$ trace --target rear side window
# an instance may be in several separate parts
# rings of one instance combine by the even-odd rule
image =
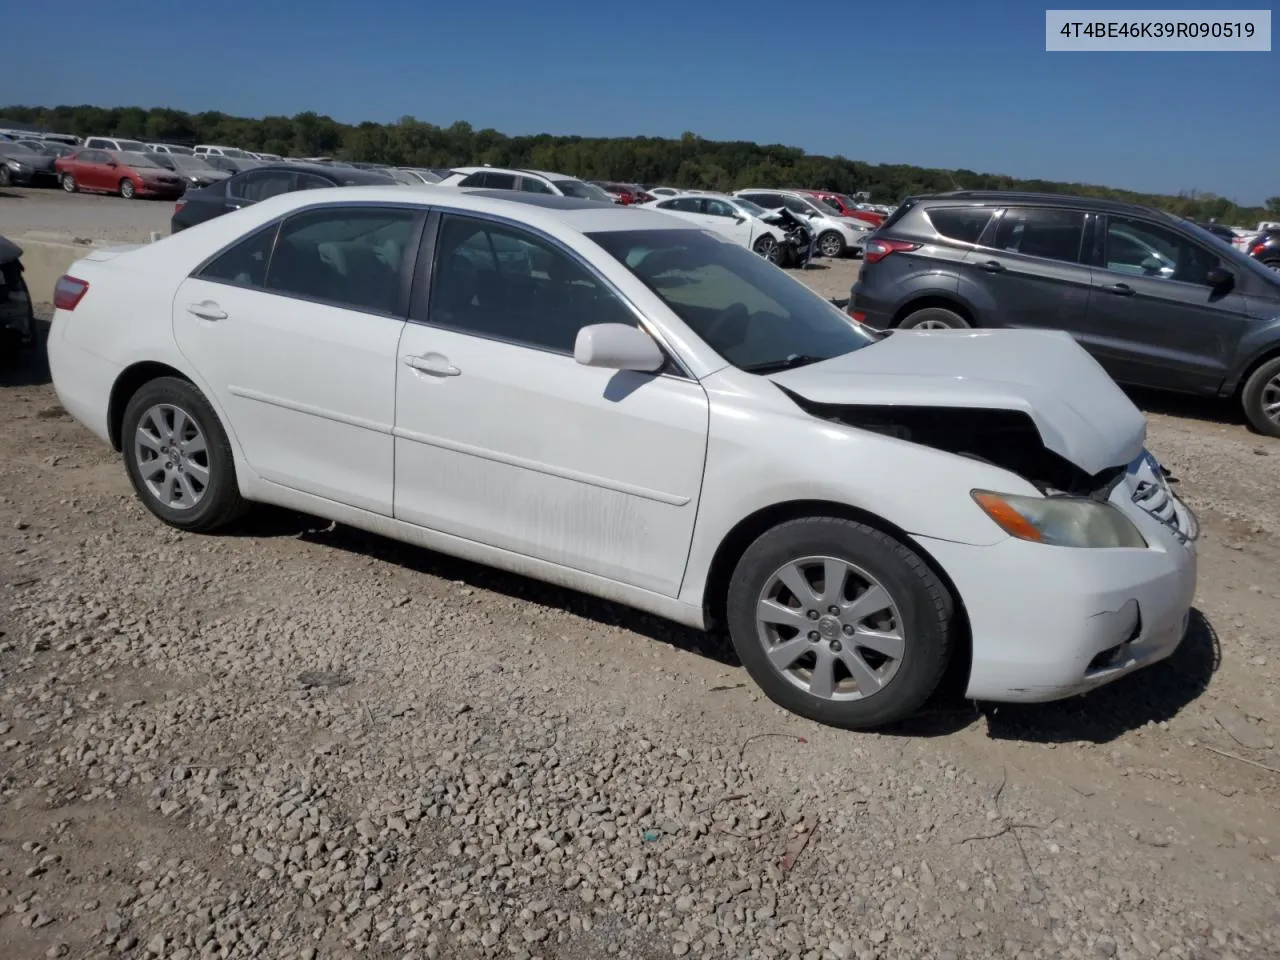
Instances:
[[[237,243],[210,262],[195,276],[199,279],[222,282],[241,286],[260,287],[264,284],[268,263],[279,225],[274,223]]]
[[[411,269],[408,259],[417,219],[415,211],[400,209],[354,208],[327,208],[294,215],[283,223],[265,284],[269,290],[369,312],[385,314],[397,314],[407,272]]]
[[[1064,262],[1079,262],[1085,217],[1083,212],[1059,209],[1026,207],[1007,209],[997,224],[990,246],[999,250]]]
[[[551,188],[540,180],[535,178],[526,176],[520,178],[520,190],[524,192],[537,193],[551,195],[554,193]]]
[[[933,208],[926,211],[927,217],[940,235],[948,239],[973,244],[977,242],[990,219],[992,212],[991,208],[975,207],[950,207],[946,208]]]
[[[484,181],[484,185],[489,188],[493,189],[516,190],[516,178],[514,175],[494,172],[488,172],[485,176]]]

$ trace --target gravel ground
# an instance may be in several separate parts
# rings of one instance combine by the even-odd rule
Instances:
[[[125,243],[146,242],[153,231],[168,235],[174,202],[148,199],[125,200],[120,197],[86,193],[68,194],[57,188],[26,188],[10,187],[0,191],[0,233],[13,237],[24,235],[35,238],[68,242],[78,240],[92,243],[115,242]]]
[[[119,460],[62,413],[37,358],[0,373],[0,958],[477,958],[724,957],[885,960],[1012,958],[1274,958],[1280,955],[1280,706],[1276,699],[1278,617],[1276,467],[1280,444],[1251,435],[1216,406],[1138,397],[1151,413],[1151,446],[1169,463],[1206,526],[1194,629],[1172,660],[1084,698],[1039,707],[1003,708],[948,701],[892,733],[856,736],[786,716],[756,692],[724,643],[635,612],[297,515],[263,510],[232,536],[190,537],[161,526],[134,499]]]

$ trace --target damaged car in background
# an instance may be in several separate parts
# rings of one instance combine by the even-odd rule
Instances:
[[[690,191],[674,197],[660,197],[638,206],[660,210],[723,235],[752,250],[770,262],[786,268],[806,259],[813,233],[802,219],[784,208],[769,211],[743,198]]]
[[[822,723],[867,730],[917,712],[953,670],[972,700],[1043,702],[1087,691],[1169,657],[1187,632],[1196,580],[1197,523],[1146,446],[1146,420],[1103,369],[1065,333],[1029,330],[904,332],[878,341],[812,290],[743,246],[663,212],[503,190],[455,191],[353,186],[342,190],[288,192],[137,249],[93,252],[58,281],[47,355],[62,407],[119,452],[138,497],[159,520],[186,531],[207,532],[232,523],[249,501],[276,504],[630,605],[700,629],[724,625],[747,672],[779,706]]]
[[[21,259],[22,249],[4,236],[0,236],[0,362],[8,359],[20,349],[34,344],[37,329],[31,297],[25,281]]]

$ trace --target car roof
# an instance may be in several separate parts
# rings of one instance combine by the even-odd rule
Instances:
[[[1004,190],[957,190],[939,193],[918,195],[908,198],[902,202],[932,203],[936,201],[953,202],[957,200],[992,204],[1031,203],[1075,209],[1120,213],[1169,216],[1163,212],[1141,204],[1124,201],[1067,194]]]
[[[416,185],[353,186],[282,193],[254,204],[256,210],[272,209],[280,214],[319,202],[342,203],[379,203],[446,206],[460,210],[513,219],[544,230],[562,226],[581,233],[645,230],[696,229],[687,223],[660,211],[545,194],[520,193],[506,190],[472,189],[465,190],[433,184]]]
[[[270,161],[254,166],[243,172],[283,171],[288,172],[308,172],[332,178],[336,173],[345,179],[362,180],[370,185],[387,183],[387,175],[379,170],[372,170],[335,163],[321,163]]]
[[[469,175],[476,172],[489,171],[501,173],[508,173],[518,175],[534,175],[550,180],[579,180],[579,178],[564,174],[525,168],[513,168],[493,166],[461,166],[450,168],[453,173]]]

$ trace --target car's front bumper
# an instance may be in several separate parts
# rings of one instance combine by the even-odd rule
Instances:
[[[975,547],[923,537],[916,538],[952,580],[967,612],[972,638],[972,663],[966,695],[969,699],[1012,702],[1050,701],[1086,692],[1171,656],[1187,631],[1196,584],[1197,566],[1195,543],[1176,535],[1168,526],[1129,503],[1121,508],[1134,520],[1150,545],[1148,549],[1083,549],[1047,546],[1011,539],[989,547]],[[1128,479],[1114,493],[1111,501],[1119,507],[1133,492]]]

